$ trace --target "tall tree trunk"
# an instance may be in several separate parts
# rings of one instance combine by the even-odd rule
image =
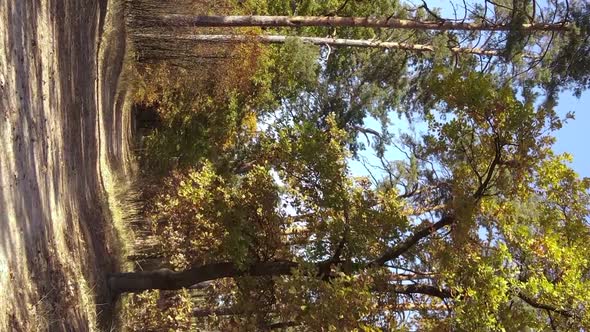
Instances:
[[[214,263],[198,266],[182,271],[172,271],[167,269],[111,274],[108,279],[109,287],[112,293],[139,292],[151,289],[172,290],[186,288],[207,281],[230,277],[253,276],[269,276],[290,275],[293,269],[298,267],[297,263],[290,261],[272,261],[253,264],[246,269],[241,269],[235,264],[230,262]],[[445,215],[440,220],[433,224],[426,225],[404,240],[385,251],[382,255],[371,262],[366,267],[375,267],[382,266],[387,262],[399,257],[420,241],[444,227],[452,224],[455,220],[453,215]],[[425,285],[404,285],[396,291],[403,294],[410,293],[421,293],[436,296],[446,296],[437,288]],[[324,278],[329,276],[331,267],[335,262],[328,260],[316,264],[318,271],[318,277]],[[358,265],[355,270],[363,267]]]
[[[116,294],[130,292],[140,292],[151,289],[170,290],[175,290],[188,287],[202,282],[230,277],[253,276],[272,276],[291,275],[293,269],[297,267],[298,263],[287,261],[273,261],[253,264],[249,269],[240,269],[234,264],[229,262],[208,264],[177,272],[167,269],[111,274],[108,279],[108,284],[112,293]],[[421,294],[443,298],[451,297],[450,291],[434,286],[422,284],[410,284],[408,285],[386,285],[387,287],[375,288],[376,291],[386,291],[401,294]],[[327,261],[316,264],[320,272],[317,277],[324,279],[321,270],[329,265]],[[371,264],[365,267],[375,266]]]
[[[296,263],[285,261],[257,263],[245,270],[239,269],[234,263],[213,263],[195,267],[182,271],[174,271],[166,269],[113,274],[109,276],[108,281],[110,289],[113,293],[138,292],[151,289],[170,290],[185,288],[206,281],[219,279],[228,277],[253,276],[270,276],[287,275],[291,274],[291,270],[297,266]]]
[[[484,22],[459,22],[450,20],[434,21],[421,21],[389,18],[351,17],[327,16],[203,16],[181,15],[164,15],[158,18],[149,19],[150,23],[166,26],[185,27],[242,27],[246,26],[269,27],[299,27],[308,26],[331,27],[360,27],[423,30],[453,30],[508,31],[516,28],[509,24],[495,24]],[[523,24],[520,29],[526,31],[565,31],[569,29],[569,25],[558,23],[535,23],[531,24]]]
[[[273,43],[277,44],[284,43],[290,37],[298,38],[304,42],[319,45],[341,46],[374,48],[393,49],[397,49],[420,52],[434,52],[436,47],[429,45],[393,42],[387,42],[375,40],[345,39],[316,37],[293,36],[273,35],[172,35],[146,34],[137,34],[136,37],[150,39],[183,40],[202,42],[219,42],[223,43],[246,42],[250,41],[264,43]],[[497,56],[502,54],[502,50],[493,49],[471,48],[451,47],[450,49],[453,53],[472,54],[490,56]]]

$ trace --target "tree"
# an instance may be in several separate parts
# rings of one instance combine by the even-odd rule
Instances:
[[[196,288],[206,281],[213,286],[202,288],[205,298],[192,313],[230,313],[213,321],[219,328],[233,324],[250,330],[289,327],[296,329],[470,330],[575,329],[589,325],[588,309],[590,269],[588,260],[590,181],[578,177],[567,165],[568,155],[557,156],[551,151],[552,135],[562,124],[549,102],[540,106],[530,88],[548,83],[542,74],[561,56],[549,55],[542,62],[516,77],[509,67],[519,71],[524,65],[509,54],[486,65],[472,55],[453,55],[447,48],[459,35],[418,32],[351,29],[337,32],[348,38],[360,39],[375,36],[433,44],[437,50],[428,54],[353,48],[321,49],[290,38],[284,45],[260,48],[263,61],[248,61],[249,79],[226,82],[245,82],[248,93],[229,100],[235,113],[220,107],[209,113],[199,113],[204,120],[220,118],[222,126],[208,126],[197,140],[199,144],[217,143],[217,147],[173,170],[160,187],[152,205],[151,228],[162,245],[161,255],[171,269],[114,274],[108,280],[113,293]],[[377,152],[370,163],[377,164],[366,177],[354,177],[346,162],[364,148]],[[421,135],[411,132],[395,136],[390,133],[394,112],[422,122],[429,130]],[[254,114],[263,125],[243,128],[239,119],[230,114]],[[380,120],[381,130],[364,124],[370,115]],[[519,36],[512,35],[510,43],[525,51],[536,44],[518,45]],[[499,21],[511,19],[498,5],[494,14]],[[397,148],[407,157],[391,161],[390,150]],[[357,5],[355,12],[391,10]],[[493,39],[487,45],[502,45],[502,50],[511,49],[507,42]],[[192,123],[191,111],[179,112],[179,118]],[[308,0],[311,12],[326,9]],[[422,7],[422,16],[434,17],[436,13]],[[320,36],[325,30],[305,30],[312,36]],[[213,138],[217,132],[226,140],[222,145]],[[265,105],[252,102],[264,94]],[[224,123],[231,123],[232,132],[225,131]],[[180,100],[189,110],[196,105]],[[244,47],[259,47],[258,43],[245,43]],[[568,80],[556,82],[558,90]],[[188,135],[181,143],[192,144]],[[166,98],[173,106],[178,99]]]
[[[444,309],[418,311],[417,325],[427,328],[436,319],[444,325],[468,330],[511,327],[517,313],[519,326],[582,326],[588,322],[587,302],[590,271],[587,250],[590,181],[578,179],[550,149],[551,138],[545,134],[561,125],[548,110],[518,101],[512,88],[496,85],[494,76],[457,72],[430,85],[438,103],[438,113],[453,120],[442,121],[436,116],[428,117],[430,131],[421,142],[406,141],[412,154],[409,164],[387,165],[387,176],[372,187],[365,179],[351,177],[345,162],[347,133],[338,127],[334,114],[327,117],[328,132],[303,119],[293,125],[277,124],[259,139],[260,148],[255,165],[245,175],[227,178],[217,174],[211,163],[191,171],[160,198],[161,211],[156,220],[167,255],[179,271],[164,270],[115,274],[108,279],[114,292],[137,292],[149,289],[181,289],[206,281],[234,278],[244,298],[225,299],[235,305],[254,300],[248,296],[257,280],[266,280],[264,291],[275,295],[264,306],[264,324],[293,321],[309,328],[332,325],[344,329],[367,326],[391,329],[409,325],[395,316],[411,304]],[[273,185],[272,169],[279,175],[283,186]],[[339,320],[340,314],[356,312],[349,320]],[[296,215],[287,214],[281,205],[289,205]]]
[[[535,89],[541,87],[547,91],[547,102],[554,102],[560,86],[580,91],[588,85],[588,68],[580,54],[584,54],[588,46],[588,5],[579,1],[549,4],[546,9],[536,2],[518,1],[511,3],[485,0],[482,4],[463,4],[464,17],[442,18],[424,2],[418,7],[390,0],[381,0],[370,4],[350,1],[280,1],[269,3],[262,1],[249,1],[241,3],[240,12],[269,15],[211,16],[184,14],[171,14],[165,11],[154,11],[148,4],[137,5],[131,20],[139,32],[140,41],[147,31],[160,33],[163,27],[260,27],[291,35],[301,35],[305,38],[325,38],[330,35],[336,39],[363,39],[380,40],[395,48],[423,51],[424,48],[410,46],[427,44],[427,50],[431,47],[441,49],[443,45],[454,52],[462,51],[482,55],[479,61],[483,71],[499,70],[511,74],[503,76],[520,85],[526,94],[534,94]],[[258,41],[270,41],[273,37],[261,36]],[[298,28],[297,31],[288,31],[279,27]],[[479,48],[491,50],[487,52],[478,52]],[[490,56],[503,55],[493,60]],[[367,44],[355,42],[357,46]],[[293,16],[285,16],[285,11]]]

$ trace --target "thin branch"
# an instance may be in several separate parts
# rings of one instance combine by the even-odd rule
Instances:
[[[334,16],[339,14],[348,4],[349,0],[345,0],[336,10],[329,12],[324,15],[328,16]]]
[[[497,3],[491,0],[486,0],[486,2],[488,2],[494,5],[495,6],[506,9],[507,10],[511,12],[513,11],[513,8],[511,8],[507,6]]]
[[[501,147],[498,137],[495,141],[495,154],[494,158],[488,167],[485,180],[481,184],[476,191],[472,197],[477,201],[481,199],[485,193],[491,180],[494,175],[495,168],[497,167],[501,160]]]
[[[446,20],[439,16],[429,8],[426,2],[427,1],[422,0],[422,4],[423,3],[419,8],[423,8],[428,14],[432,16],[437,20],[441,22],[443,22]]]
[[[528,296],[522,293],[519,293],[518,296],[521,299],[526,303],[531,306],[538,309],[542,309],[557,313],[565,317],[571,318],[574,317],[574,314],[567,310],[561,309],[559,309],[553,306],[539,302],[531,297]]]

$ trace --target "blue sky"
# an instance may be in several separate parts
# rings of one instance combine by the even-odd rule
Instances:
[[[590,110],[590,92],[586,90],[580,98],[576,98],[571,91],[565,91],[560,94],[559,101],[557,108],[558,114],[563,116],[569,111],[574,112],[576,118],[564,126],[556,135],[557,141],[554,147],[554,151],[561,153],[566,152],[573,154],[574,160],[571,166],[580,176],[586,177],[590,177]],[[459,15],[463,14],[462,10],[463,2],[459,0],[455,1],[443,0],[429,0],[427,2],[430,8],[440,8],[442,16],[452,18],[454,14],[452,3],[454,3]],[[542,0],[537,2],[542,8],[548,5],[547,0]],[[408,0],[416,5],[421,5],[422,0]],[[470,4],[477,3],[479,0],[467,1]]]
[[[568,112],[572,112],[576,115],[574,120],[569,120],[562,129],[555,133],[556,139],[556,143],[553,150],[558,153],[569,152],[573,157],[573,162],[571,166],[581,177],[590,177],[590,91],[585,91],[580,98],[575,97],[571,91],[565,91],[559,95],[559,103],[557,107],[558,114],[562,117]],[[454,12],[450,1],[446,0],[431,0],[427,2],[430,8],[440,8],[443,17],[453,17]],[[360,176],[367,176],[368,174],[364,166],[360,163],[356,161],[350,161],[351,172],[355,175]],[[396,151],[389,150],[386,156],[388,160],[404,159],[405,156]],[[366,151],[360,155],[363,155],[371,162],[378,161],[372,156],[372,151]],[[400,119],[400,123],[394,124],[403,131],[408,129],[406,121]],[[368,120],[365,124],[368,127],[379,128],[378,124],[372,120]],[[462,1],[454,1],[461,15]],[[417,6],[421,4],[421,0],[409,0],[408,2]],[[471,4],[478,1],[468,1]]]
[[[554,148],[555,153],[570,153],[573,157],[573,162],[570,166],[582,177],[590,177],[590,91],[585,91],[580,98],[575,97],[571,91],[566,91],[560,94],[557,112],[563,118],[567,112],[571,112],[575,114],[575,119],[568,121],[560,130],[555,133],[556,141]],[[350,160],[350,166],[352,174],[356,176],[368,176],[366,169],[359,161]],[[386,156],[388,160],[405,159],[404,155],[394,149],[388,149]],[[361,156],[365,157],[369,164],[376,164],[377,160],[373,155],[373,150],[369,150],[361,152]],[[407,120],[401,119],[395,124],[401,131],[406,131],[408,128]],[[367,119],[365,126],[378,129],[379,125],[375,120]],[[381,175],[374,170],[376,176]],[[364,137],[360,137],[361,141],[364,141]]]
[[[574,160],[571,166],[580,176],[586,177],[590,177],[590,91],[585,91],[579,100],[568,91],[561,94],[557,108],[560,115],[563,115],[570,111],[575,113],[575,120],[570,120],[556,135],[557,141],[554,147],[555,151],[560,153],[567,152],[573,154]]]

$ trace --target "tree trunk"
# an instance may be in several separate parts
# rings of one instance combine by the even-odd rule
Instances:
[[[207,281],[230,277],[253,276],[269,276],[290,275],[293,269],[298,267],[297,263],[290,261],[273,261],[256,263],[245,269],[241,269],[233,263],[228,262],[208,264],[191,268],[183,271],[173,271],[166,269],[112,274],[108,278],[108,284],[112,293],[139,292],[150,289],[171,290],[186,288]],[[445,215],[436,223],[423,226],[412,235],[384,252],[381,256],[369,263],[366,267],[375,267],[382,266],[387,262],[398,258],[420,241],[444,227],[452,224],[455,220],[452,215]],[[438,288],[424,285],[404,285],[396,291],[403,294],[412,293],[421,293],[436,296],[446,296]],[[323,279],[329,275],[331,266],[335,263],[331,260],[316,263],[318,270],[318,276]]]
[[[319,45],[341,46],[374,48],[393,49],[397,49],[420,52],[431,52],[435,51],[435,47],[430,45],[415,44],[394,42],[386,42],[375,40],[343,39],[335,38],[292,36],[293,38],[298,38],[304,42]],[[277,44],[284,43],[291,36],[273,35],[260,35],[256,36],[246,35],[169,35],[147,34],[137,34],[136,37],[142,38],[176,40],[186,40],[200,42],[220,42],[224,43],[245,42],[275,43]],[[497,56],[502,54],[501,50],[492,49],[472,48],[451,47],[450,50],[454,53],[483,55],[486,56]]]
[[[162,269],[154,271],[143,271],[113,274],[109,276],[108,281],[110,289],[113,293],[138,292],[151,289],[170,290],[185,288],[206,281],[219,279],[228,277],[253,276],[270,276],[287,275],[291,274],[291,270],[297,266],[295,262],[281,261],[258,263],[245,270],[239,269],[234,263],[218,263],[208,264],[191,268],[184,271],[174,271],[166,269]]]
[[[389,18],[351,17],[325,16],[203,16],[181,15],[164,15],[150,22],[163,26],[188,27],[243,27],[247,26],[268,27],[300,27],[307,26],[330,27],[360,27],[423,30],[451,30],[508,31],[516,28],[509,24],[499,24],[468,22],[459,22],[450,20],[434,21],[420,21]],[[525,31],[567,31],[570,27],[565,24],[534,23],[532,24],[523,24],[520,28]]]

